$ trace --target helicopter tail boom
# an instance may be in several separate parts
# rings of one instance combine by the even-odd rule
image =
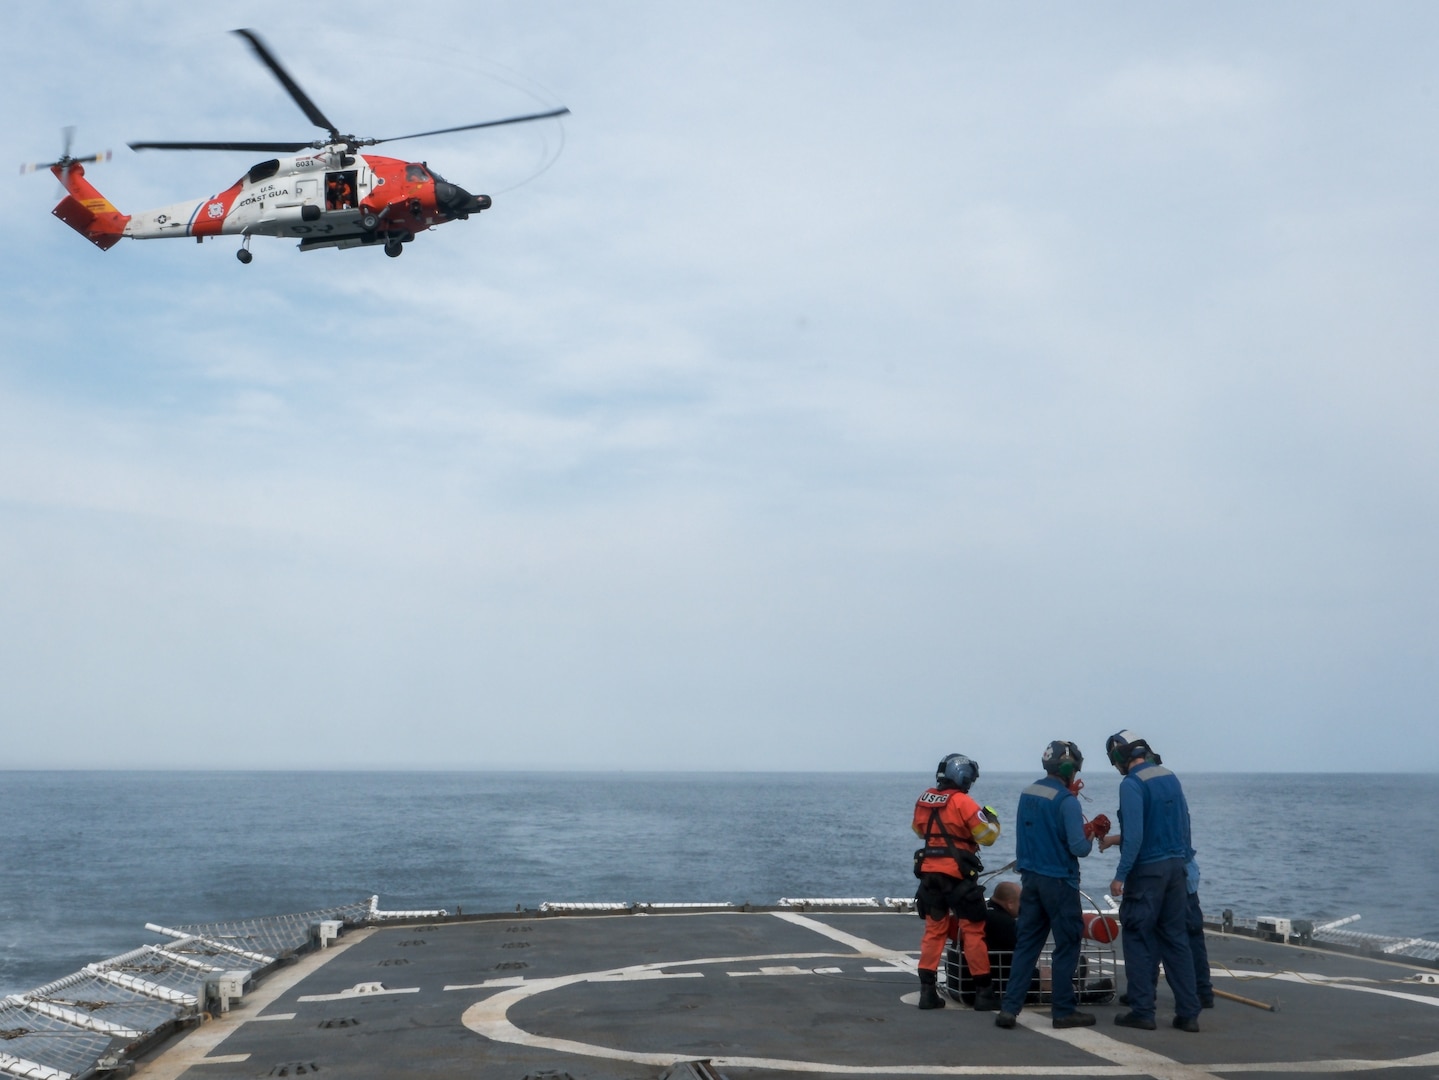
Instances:
[[[83,166],[79,163],[63,164],[57,163],[50,168],[69,194],[51,212],[58,218],[103,250],[109,249],[124,236],[131,216],[122,213],[85,178]]]

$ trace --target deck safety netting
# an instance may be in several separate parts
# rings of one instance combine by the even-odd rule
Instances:
[[[316,923],[336,921],[351,925],[373,919],[377,900],[372,897],[360,902],[313,911],[233,921],[153,929],[170,939],[158,945],[148,945],[96,963],[62,979],[0,1002],[0,1077],[61,1079],[86,1077],[114,1063],[106,1059],[173,1023],[197,1017],[205,1007],[207,982],[224,972],[253,973],[311,943]]]
[[[1302,943],[1307,940],[1375,956],[1392,958],[1398,960],[1411,959],[1433,964],[1439,961],[1439,942],[1420,937],[1409,938],[1359,931],[1349,928],[1359,919],[1357,914],[1330,925],[1322,925],[1305,930],[1305,921],[1286,920],[1289,930],[1288,941]],[[1270,933],[1267,926],[1261,928],[1261,920],[1251,917],[1232,917],[1232,925],[1250,934]],[[1222,927],[1223,923],[1207,912],[1206,925],[1211,928]]]
[[[282,956],[307,943],[310,939],[312,926],[317,922],[331,920],[354,923],[368,919],[373,906],[373,899],[354,904],[295,914],[269,916],[235,921],[184,925],[172,928],[210,943],[273,957]],[[245,963],[225,963],[230,968],[244,968]],[[218,957],[221,953],[217,950],[210,955]],[[203,947],[195,944],[197,950]]]
[[[194,1009],[203,995],[203,981],[186,989],[175,987],[170,1000],[125,985],[106,977],[106,972],[123,972],[124,968],[110,968],[107,962],[19,996],[28,1011],[63,1019],[68,1016],[75,1022],[90,1022],[95,1028],[119,1028],[138,1033],[152,1031]],[[148,979],[143,985],[164,985]],[[132,1035],[125,1041],[132,1041],[138,1035]]]
[[[62,1021],[8,1001],[0,1005],[0,1071],[9,1076],[35,1076],[34,1064],[73,1076],[89,1072],[111,1044],[112,1036],[78,1028]]]
[[[219,957],[201,953],[204,958],[203,965],[195,960],[195,954],[181,941],[165,946],[148,946],[92,966],[112,976],[120,976],[122,982],[131,979],[154,984],[197,998],[203,997],[205,980],[217,971],[232,970],[251,970],[242,964],[229,964]]]
[[[1439,942],[1418,938],[1400,938],[1339,929],[1326,930],[1321,928],[1314,933],[1314,940],[1354,948],[1367,953],[1388,956],[1395,959],[1417,959],[1431,962],[1439,961]]]

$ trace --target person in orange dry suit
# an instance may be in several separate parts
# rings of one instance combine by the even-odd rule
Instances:
[[[941,1008],[945,1003],[937,990],[937,973],[946,940],[957,936],[975,984],[975,1011],[994,1011],[998,1006],[985,935],[986,908],[983,886],[976,880],[983,867],[977,855],[979,846],[991,846],[1000,836],[999,818],[991,808],[981,806],[967,793],[979,774],[979,764],[960,754],[949,754],[937,766],[935,785],[917,799],[912,821],[913,831],[924,840],[924,847],[915,852],[914,871],[920,882],[916,897],[916,911],[925,921],[918,966],[921,988],[918,1006],[922,1009]]]

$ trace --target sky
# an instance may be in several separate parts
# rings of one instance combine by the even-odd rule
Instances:
[[[114,150],[87,175],[125,213],[219,192],[259,159],[254,153],[132,153],[131,140],[308,139],[320,134],[230,29],[252,26],[340,129],[381,138],[568,105],[567,118],[387,145],[494,199],[491,211],[423,234],[396,260],[373,250],[299,252],[291,242],[257,237],[249,267],[234,258],[237,241],[130,241],[101,253],[50,215],[59,186],[44,172],[0,180],[8,227],[0,273],[0,768],[271,768],[915,771],[959,751],[991,771],[1036,770],[1048,740],[1071,739],[1100,767],[1106,735],[1132,728],[1178,770],[1427,771],[1439,768],[1434,719],[1439,680],[1439,393],[1434,134],[1439,125],[1439,8],[1427,3],[986,4],[429,2],[415,19],[371,0],[236,14],[235,4],[59,1],[12,10],[0,49],[7,104],[0,127],[14,163],[51,160],[74,125],[76,154]]]

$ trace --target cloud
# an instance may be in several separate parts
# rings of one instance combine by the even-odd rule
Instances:
[[[1191,768],[1265,767],[1334,768],[1328,748],[1361,721],[1381,739],[1420,741],[1433,689],[1434,434],[1429,418],[1433,219],[1417,97],[1395,114],[1393,87],[1428,69],[1391,34],[1292,33],[1282,14],[1233,10],[1186,28],[1184,55],[1163,12],[1123,22],[923,5],[884,17],[847,5],[585,12],[500,3],[480,29],[459,18],[443,42],[399,36],[382,67],[347,62],[382,11],[362,2],[345,30],[317,14],[261,31],[325,110],[381,135],[565,103],[571,118],[498,134],[397,145],[474,190],[504,191],[491,212],[423,234],[400,260],[369,251],[305,253],[256,237],[254,264],[240,267],[231,241],[91,248],[48,215],[54,185],[42,176],[0,180],[21,255],[0,266],[8,345],[0,366],[0,706],[16,722],[15,765],[294,765],[301,740],[325,734],[332,765],[551,766],[555,748],[595,768],[914,768],[963,740],[988,768],[1025,768],[1056,734],[1090,745],[1131,723]],[[140,7],[67,34],[49,9],[28,12],[1,48],[28,106],[1,118],[9,145],[45,148],[73,121],[86,139],[295,136],[309,125],[235,38],[226,9]],[[127,210],[219,188],[252,163],[243,156],[121,154],[95,179]]]
[[[1190,59],[1171,61],[1146,60],[1125,66],[1109,74],[1100,85],[1079,101],[1078,112],[1092,123],[1150,129],[1191,128],[1195,125],[1231,124],[1251,119],[1271,106],[1276,91],[1267,78],[1252,69],[1213,59]]]

